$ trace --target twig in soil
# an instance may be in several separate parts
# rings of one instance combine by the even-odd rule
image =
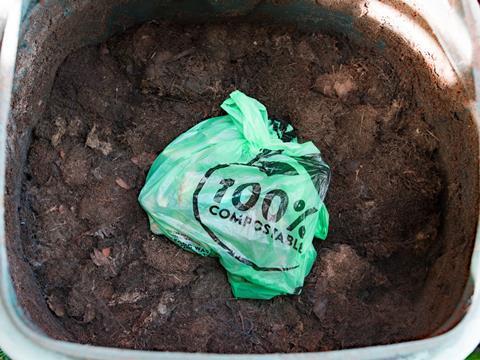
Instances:
[[[439,142],[440,142],[439,138],[434,135],[431,131],[427,129],[426,132]]]
[[[195,51],[195,48],[191,48],[186,50],[185,50],[172,57],[172,58],[166,61],[166,63],[174,62],[182,58],[183,57],[187,56],[191,54]]]
[[[358,177],[360,170],[362,167],[362,165],[358,166],[360,167],[355,171],[355,181],[358,181]]]
[[[242,327],[242,331],[245,332],[245,328],[244,321],[241,311],[238,311],[239,316],[241,321]]]
[[[46,232],[52,232],[66,225],[68,223],[64,222],[62,223],[56,224],[56,225],[49,229],[47,230],[49,231],[39,231],[40,234],[42,234]]]
[[[47,214],[51,212],[56,211],[58,208],[58,206],[56,205],[52,207],[45,212],[45,214]]]
[[[158,273],[159,275],[164,276],[171,276],[175,278],[178,282],[181,282],[181,279],[177,277],[177,275],[173,273]]]
[[[359,135],[361,135],[362,134],[363,124],[364,117],[365,113],[363,110],[362,113],[360,125]]]
[[[377,76],[378,74],[379,78],[383,78],[383,80],[389,81],[389,78],[386,73],[385,69],[384,69],[378,64],[374,62],[372,62],[368,64],[371,65],[377,68]]]

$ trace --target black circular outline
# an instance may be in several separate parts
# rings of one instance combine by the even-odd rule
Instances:
[[[247,166],[251,165],[253,161],[250,162],[244,164],[238,163],[224,164],[220,164],[216,166],[209,169],[205,174],[198,184],[194,192],[193,197],[193,210],[195,218],[212,239],[214,241],[219,245],[231,256],[242,263],[251,267],[257,271],[287,271],[295,269],[299,267],[299,264],[291,267],[263,267],[258,265],[254,262],[236,253],[217,237],[213,231],[201,221],[198,205],[198,196],[203,187],[210,176],[217,170],[228,167],[232,165],[240,165]]]

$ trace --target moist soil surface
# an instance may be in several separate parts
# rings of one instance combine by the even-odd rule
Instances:
[[[416,102],[413,83],[398,77],[392,65],[373,49],[358,47],[344,39],[282,27],[260,27],[247,24],[225,25],[178,25],[151,22],[114,37],[102,44],[83,48],[71,54],[58,71],[45,116],[35,129],[29,154],[22,211],[23,248],[43,290],[48,307],[77,342],[126,348],[187,351],[247,353],[318,351],[396,342],[424,336],[427,313],[415,313],[415,303],[422,291],[430,264],[435,260],[441,211],[440,199],[444,186],[437,157],[438,139],[424,119],[426,110]],[[326,202],[332,220],[327,241],[314,240],[319,255],[300,296],[281,296],[268,301],[233,299],[224,271],[215,258],[206,258],[184,251],[162,236],[154,236],[149,230],[147,218],[136,199],[152,160],[170,141],[204,119],[222,114],[219,105],[236,88],[264,103],[272,116],[291,122],[302,140],[313,140],[332,169],[332,179]]]

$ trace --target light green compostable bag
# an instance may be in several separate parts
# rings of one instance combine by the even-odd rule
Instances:
[[[165,235],[180,247],[203,256],[218,256],[221,264],[226,270],[235,298],[269,299],[278,295],[300,293],[305,277],[310,271],[317,254],[312,244],[313,236],[325,239],[328,229],[328,213],[323,201],[329,184],[330,170],[327,164],[323,161],[317,148],[312,142],[298,143],[291,126],[279,121],[268,119],[265,106],[239,91],[234,91],[221,106],[228,115],[205,120],[181,135],[168,145],[151,166],[144,186],[139,195],[139,200],[149,217],[151,230],[155,233]]]

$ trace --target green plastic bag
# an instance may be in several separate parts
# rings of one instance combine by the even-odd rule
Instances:
[[[328,213],[323,202],[330,180],[330,168],[322,160],[319,151],[312,142],[298,143],[291,126],[275,120],[268,120],[266,108],[262,104],[239,91],[234,91],[221,106],[228,115],[205,120],[181,135],[165,148],[152,165],[138,199],[149,216],[151,230],[157,234],[163,234],[182,248],[204,256],[218,256],[221,264],[226,270],[235,298],[269,299],[281,294],[299,294],[306,276],[310,271],[316,256],[312,241],[314,236],[325,239],[328,229]]]

